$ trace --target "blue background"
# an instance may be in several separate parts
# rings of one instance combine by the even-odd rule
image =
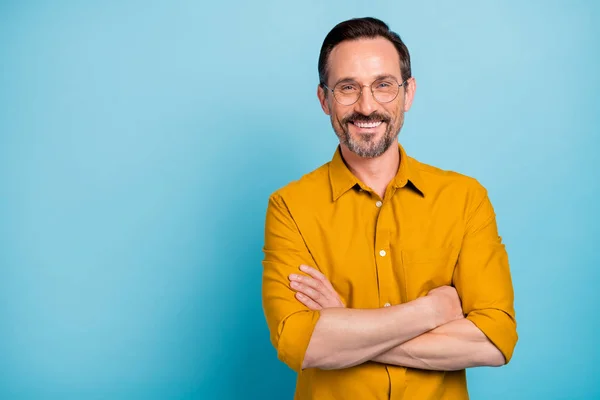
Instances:
[[[511,259],[520,339],[512,363],[500,369],[485,368],[468,371],[472,399],[590,399],[600,395],[597,336],[600,269],[598,193],[600,102],[600,2],[570,1],[349,2],[271,2],[34,1],[0,1],[0,399],[291,399],[295,375],[275,357],[262,312],[260,296],[264,212],[270,193],[331,159],[337,141],[316,97],[318,51],[326,34],[336,23],[354,16],[376,16],[388,22],[403,38],[411,52],[418,90],[400,139],[409,154],[426,163],[472,175],[488,188]]]

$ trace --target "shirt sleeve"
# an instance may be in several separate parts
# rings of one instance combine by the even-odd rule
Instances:
[[[454,275],[453,282],[461,299],[463,310],[467,318],[474,323],[503,354],[507,363],[509,362],[518,339],[516,328],[516,323],[514,305],[514,295],[507,253],[501,238],[498,234],[495,213],[486,191],[483,187],[479,186],[477,194],[470,196],[471,200],[467,201],[467,219],[463,241]]]
[[[270,333],[270,339],[278,354],[279,359],[285,363],[296,372],[300,372],[308,344],[320,315],[319,311],[312,311],[298,301],[295,297],[295,292],[289,287],[289,275],[293,273],[301,273],[298,266],[305,264],[316,268],[315,263],[289,211],[280,195],[274,194],[269,200],[266,217],[262,286],[262,298],[264,311]]]

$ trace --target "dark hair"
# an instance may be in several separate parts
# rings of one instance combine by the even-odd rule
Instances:
[[[363,38],[370,38],[383,37],[393,43],[399,55],[401,68],[401,75],[404,80],[409,79],[411,75],[410,55],[408,50],[398,34],[390,30],[388,25],[382,21],[378,19],[370,17],[352,19],[339,23],[327,34],[322,45],[318,63],[319,81],[321,85],[325,85],[328,77],[328,59],[331,52],[339,43],[348,40],[357,40]]]

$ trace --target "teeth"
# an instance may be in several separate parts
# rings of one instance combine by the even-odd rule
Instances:
[[[361,128],[373,128],[379,126],[382,122],[383,121],[379,121],[375,122],[369,122],[371,123],[363,122],[354,122],[354,126],[355,125]]]

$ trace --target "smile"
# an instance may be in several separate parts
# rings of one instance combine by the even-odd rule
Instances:
[[[369,122],[364,122],[354,121],[356,122],[352,122],[352,124],[360,128],[375,128],[382,124],[383,121]]]

